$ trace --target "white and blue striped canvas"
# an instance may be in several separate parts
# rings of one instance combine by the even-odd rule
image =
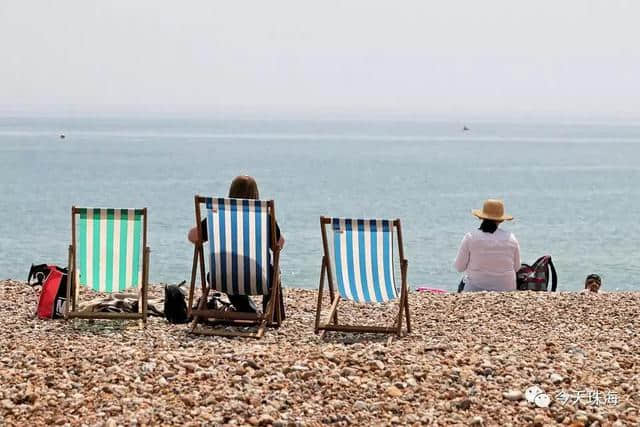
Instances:
[[[341,297],[358,302],[386,302],[394,299],[398,296],[394,281],[393,264],[393,221],[387,220],[365,219],[353,219],[331,218],[333,237],[333,270]]]
[[[266,201],[241,199],[205,198],[207,221],[209,270],[213,289],[232,295],[253,295],[268,294],[271,286],[272,274],[272,268],[270,247],[271,243],[271,220]]]

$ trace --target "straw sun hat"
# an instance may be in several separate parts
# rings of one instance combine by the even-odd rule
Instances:
[[[484,202],[482,210],[476,209],[472,210],[472,214],[481,219],[485,219],[497,221],[512,220],[513,216],[509,215],[505,215],[504,210],[504,205],[503,200],[489,199]]]

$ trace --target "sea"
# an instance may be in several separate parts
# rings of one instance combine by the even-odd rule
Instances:
[[[522,262],[531,263],[544,254],[551,255],[558,273],[560,291],[580,291],[587,275],[595,272],[603,278],[603,291],[640,291],[640,122],[477,120],[468,121],[390,118],[315,118],[83,116],[0,116],[0,278],[26,280],[31,263],[66,264],[71,235],[71,206],[149,208],[150,282],[173,283],[190,279],[193,248],[185,236],[194,223],[194,195],[225,196],[232,178],[245,173],[256,178],[262,198],[275,200],[277,220],[287,242],[280,258],[284,286],[316,289],[319,281],[322,252],[319,216],[401,219],[410,287],[428,286],[454,292],[461,277],[452,265],[464,233],[478,228],[479,220],[470,214],[488,198],[504,199],[506,211],[516,219],[500,226],[514,233],[520,243]]]

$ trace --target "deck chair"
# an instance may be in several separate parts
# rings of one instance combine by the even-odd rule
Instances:
[[[65,309],[65,318],[114,319],[139,319],[146,323],[149,261],[150,250],[147,246],[147,209],[122,209],[78,208],[74,206],[72,210],[72,242],[69,248],[69,286],[67,286],[67,303]],[[79,287],[85,287],[94,291],[110,293],[121,292],[131,288],[138,288],[138,313],[111,313],[79,311]]]
[[[322,261],[315,324],[315,333],[328,331],[386,333],[402,336],[403,310],[405,315],[407,333],[411,332],[407,285],[407,271],[408,263],[404,256],[400,220],[350,219],[320,217],[320,222],[324,255]],[[400,260],[401,280],[399,310],[394,322],[387,326],[345,325],[339,324],[337,307],[341,299],[349,300],[359,303],[383,303],[399,298],[395,282],[393,256],[393,227],[397,230],[398,251]],[[325,277],[327,279],[331,303],[327,321],[321,324],[321,314]],[[338,293],[334,292],[336,282]],[[327,234],[327,225],[330,230]]]
[[[188,307],[193,319],[190,332],[196,334],[261,338],[267,325],[281,323],[280,301],[281,295],[279,264],[279,249],[276,244],[275,235],[276,220],[274,202],[257,200],[202,197],[195,195],[195,212],[198,236],[202,236],[202,223],[201,206],[205,205],[207,228],[207,252],[208,274],[205,273],[205,253],[203,241],[195,245]],[[207,301],[211,290],[222,292],[228,295],[271,295],[265,313],[248,313],[209,308]],[[200,276],[202,295],[196,309],[192,309],[198,265],[200,266]],[[244,332],[218,326],[258,326],[257,332]],[[213,323],[213,328],[198,327],[199,323]],[[275,312],[275,322],[271,322]]]

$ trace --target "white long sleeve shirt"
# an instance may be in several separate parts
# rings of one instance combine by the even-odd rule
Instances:
[[[475,230],[465,235],[463,239],[455,261],[455,267],[458,272],[465,272],[465,291],[507,291],[516,290],[516,272],[520,267],[520,250],[518,241],[512,233],[498,228],[494,233],[486,233],[480,230]]]

